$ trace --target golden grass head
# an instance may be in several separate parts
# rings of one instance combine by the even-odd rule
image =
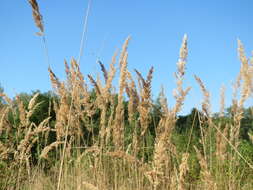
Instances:
[[[59,145],[65,143],[62,141],[57,141],[55,142],[54,142],[49,145],[45,147],[41,153],[40,158],[48,159],[48,154],[53,148],[57,148]]]
[[[202,103],[202,108],[203,112],[207,115],[205,116],[210,116],[211,113],[210,108],[211,104],[210,106],[210,94],[206,88],[204,84],[200,78],[198,76],[194,75],[195,79],[199,85],[201,90],[204,97],[204,99]]]
[[[36,0],[29,0],[29,2],[32,8],[32,12],[34,20],[36,25],[40,30],[40,31],[43,35],[44,31],[44,27],[43,23],[42,16],[40,13],[38,4]]]
[[[224,117],[225,107],[225,90],[226,90],[224,85],[223,85],[220,90],[220,111],[219,115],[220,117]]]

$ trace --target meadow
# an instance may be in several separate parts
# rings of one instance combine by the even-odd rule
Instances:
[[[252,97],[253,87],[253,58],[246,58],[243,45],[238,39],[238,53],[241,63],[241,67],[235,79],[233,99],[230,107],[225,109],[225,87],[220,90],[220,113],[214,113],[210,112],[210,93],[198,76],[194,76],[201,90],[203,98],[200,110],[193,108],[190,114],[186,116],[179,115],[185,100],[191,88],[184,85],[184,80],[188,56],[187,35],[183,37],[175,74],[176,87],[173,92],[175,104],[169,108],[163,89],[156,100],[152,100],[152,80],[155,69],[151,67],[146,77],[136,69],[133,73],[128,70],[128,44],[131,39],[127,38],[120,51],[114,54],[109,68],[100,61],[101,77],[95,77],[91,75],[84,76],[80,70],[79,60],[73,59],[64,62],[63,66],[66,74],[66,81],[61,81],[49,66],[48,71],[53,91],[46,93],[36,91],[31,94],[21,93],[11,100],[3,91],[0,96],[0,189],[15,190],[13,189],[60,190],[84,189],[91,190],[125,190],[132,189],[136,190],[191,189],[221,190],[225,189],[236,190],[246,190],[253,189],[253,111],[252,107],[245,108],[245,102]],[[39,37],[45,39],[43,21],[36,0],[28,0],[32,8],[34,21],[39,30]],[[119,73],[118,86],[113,86],[113,82]]]

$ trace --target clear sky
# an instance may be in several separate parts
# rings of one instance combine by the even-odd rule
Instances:
[[[188,112],[193,107],[199,108],[202,96],[198,86],[193,76],[195,74],[199,76],[210,91],[213,111],[219,111],[219,90],[222,84],[227,85],[226,106],[231,103],[231,84],[239,71],[240,64],[237,54],[237,38],[241,39],[246,49],[246,54],[250,56],[253,45],[253,29],[252,25],[253,17],[253,0],[211,0],[207,1],[195,0],[130,0],[126,1],[120,0],[92,0],[88,24],[87,38],[81,62],[81,69],[85,75],[91,73],[94,77],[99,71],[99,65],[95,62],[98,58],[108,67],[112,56],[116,49],[120,48],[128,35],[132,37],[129,46],[129,70],[137,69],[146,75],[151,66],[155,67],[154,77],[152,85],[154,98],[156,97],[162,84],[168,97],[169,104],[173,105],[172,91],[175,86],[175,80],[172,75],[176,70],[176,64],[182,39],[184,34],[188,35],[189,52],[186,75],[185,85],[193,87],[185,102],[184,113]],[[0,73],[0,82],[9,96],[13,97],[16,93],[27,92],[38,89],[44,92],[51,89],[47,68],[47,64],[41,38],[34,34],[38,31],[33,22],[31,9],[27,0],[19,1],[1,0],[0,5],[0,62],[1,66]],[[51,66],[53,70],[59,78],[64,79],[64,59],[69,61],[72,57],[77,58],[78,56],[84,17],[88,4],[88,0],[64,0],[58,1],[54,0],[38,0],[40,11],[43,16]]]

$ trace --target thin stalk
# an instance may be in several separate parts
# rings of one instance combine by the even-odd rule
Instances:
[[[64,144],[63,150],[60,167],[59,173],[57,186],[57,190],[60,190],[60,186],[61,182],[62,174],[63,167],[65,155],[66,154],[67,138],[68,135],[70,122],[71,112],[73,108],[73,104],[74,102],[73,98],[74,92],[72,89],[71,99],[71,103],[68,116],[68,123],[66,128]],[[80,60],[81,58],[84,45],[84,41],[85,35],[87,31],[87,25],[89,12],[90,8],[91,0],[90,0],[88,4],[88,7],[86,13],[84,25],[83,30],[81,42],[79,56],[77,64],[80,65]],[[76,78],[74,78],[74,84],[73,89],[75,89],[76,82]]]

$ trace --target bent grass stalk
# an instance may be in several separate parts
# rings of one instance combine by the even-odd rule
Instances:
[[[69,112],[68,119],[68,123],[66,128],[64,144],[62,156],[61,161],[59,173],[57,186],[57,190],[60,190],[61,179],[62,175],[63,166],[65,157],[67,142],[67,138],[69,129],[71,113],[73,106],[73,97],[74,91],[72,91],[71,102]],[[86,11],[86,15],[83,29],[82,38],[80,46],[80,51],[78,61],[77,65],[78,64],[79,66],[81,58],[83,50],[84,40],[85,33],[87,32],[87,25],[89,13],[90,8],[91,0],[90,0],[88,4],[88,7]],[[75,88],[76,83],[76,79],[75,77],[73,84],[74,82],[74,87],[72,88]]]

